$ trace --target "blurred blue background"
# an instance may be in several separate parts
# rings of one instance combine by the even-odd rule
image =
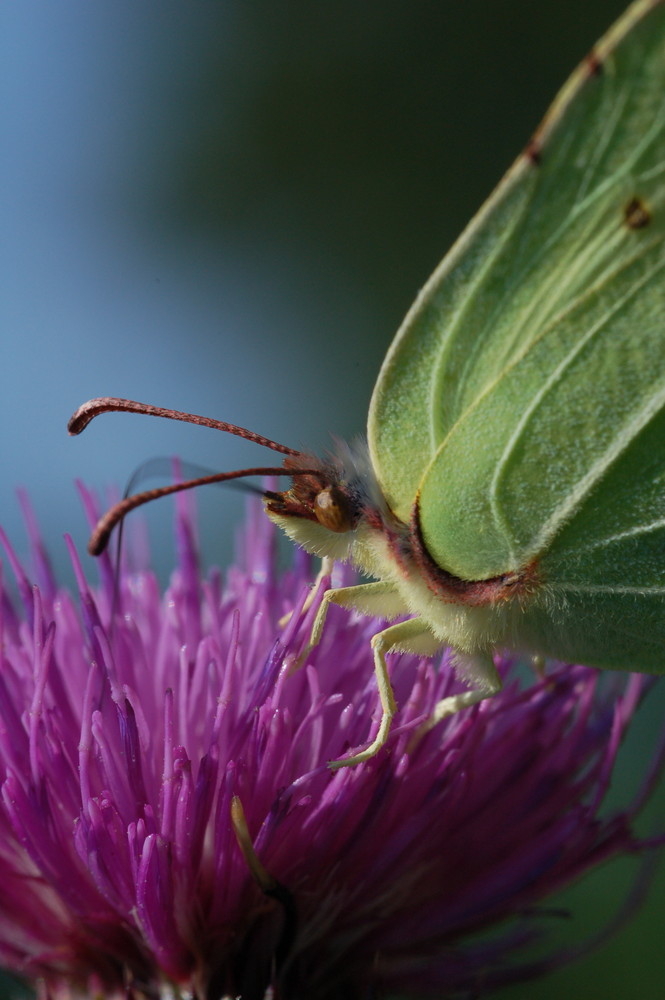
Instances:
[[[625,5],[623,0],[478,0],[316,4],[144,1],[22,0],[0,5],[2,263],[0,401],[0,519],[21,552],[25,548],[14,488],[27,486],[60,572],[67,575],[61,535],[69,530],[83,546],[87,533],[73,486],[76,476],[101,490],[113,483],[122,489],[132,471],[148,457],[174,454],[220,470],[267,461],[270,454],[233,438],[169,422],[119,414],[102,417],[78,439],[67,438],[66,420],[79,403],[94,395],[120,395],[234,421],[294,446],[326,447],[330,432],[346,437],[363,432],[370,391],[386,348],[418,288],[525,143],[566,76]],[[665,955],[647,929],[659,930],[665,913],[660,887],[642,921],[593,960],[536,987],[538,998],[569,996],[662,998]],[[201,533],[208,563],[227,559],[242,501],[228,490],[200,493]],[[156,544],[172,517],[168,500],[145,511],[158,564],[167,572],[171,550]],[[505,997],[533,997],[534,986],[506,992]],[[604,908],[606,883],[601,878],[598,906]]]

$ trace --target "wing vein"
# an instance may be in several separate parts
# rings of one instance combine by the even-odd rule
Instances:
[[[612,138],[616,132],[628,98],[628,94],[624,89],[620,96],[616,95],[610,102],[610,114],[606,121],[601,133],[601,141],[597,142],[592,156],[589,157],[588,165],[581,180],[578,190],[578,194],[575,200],[576,205],[583,205],[587,197],[587,193],[597,166],[604,156]]]
[[[646,525],[638,525],[628,530],[611,535],[601,539],[597,539],[589,543],[576,546],[576,553],[589,552],[608,548],[614,543],[619,543],[625,540],[647,535],[658,531],[665,528],[665,517]]]
[[[456,310],[454,322],[450,326],[439,350],[439,361],[437,367],[441,365],[441,359],[448,344],[454,339],[459,327],[463,324],[467,308],[473,302],[500,254],[511,239],[515,230],[528,210],[530,198],[526,197],[518,211],[514,211],[510,226],[504,228],[483,265],[478,268],[473,281],[467,286]],[[430,381],[427,412],[433,415],[438,412],[438,379],[434,376]],[[430,437],[430,453],[434,454],[440,445],[434,421],[430,421],[429,431]],[[471,349],[466,360],[466,368],[472,367],[475,352]],[[464,372],[461,372],[460,379],[464,378]]]
[[[565,592],[579,594],[611,594],[660,595],[665,593],[665,585],[652,585],[646,586],[607,584],[584,584],[560,582],[548,583],[548,592]]]
[[[665,265],[665,260],[661,260],[652,268],[603,314],[576,342],[533,396],[521,415],[497,463],[490,486],[490,505],[495,524],[506,539],[510,540],[509,526],[498,496],[500,484],[509,467],[510,460],[524,435],[535,411],[562,380],[566,371],[585,347],[599,335],[611,318],[625,306]],[[569,493],[565,503],[556,508],[541,530],[537,550],[542,549],[563,522],[567,520],[601,475],[608,467],[625,449],[633,438],[650,418],[660,409],[665,401],[665,386],[661,391],[649,399],[636,418],[630,422],[624,433],[617,434],[613,443],[578,483],[576,488]],[[511,556],[515,557],[514,548],[511,544]],[[659,400],[658,405],[654,405],[654,400]]]

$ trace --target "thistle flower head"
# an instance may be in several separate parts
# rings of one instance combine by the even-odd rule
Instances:
[[[118,580],[107,556],[100,561],[100,585],[89,585],[71,543],[78,595],[57,587],[33,527],[34,585],[4,538],[19,600],[1,597],[2,665],[0,672],[0,963],[40,983],[43,996],[215,1000],[226,997],[331,1000],[393,994],[437,997],[475,995],[525,973],[523,952],[537,931],[528,913],[547,896],[604,859],[640,847],[632,826],[639,803],[604,819],[600,812],[618,747],[647,683],[639,676],[605,678],[580,666],[549,665],[543,681],[523,680],[514,662],[499,663],[506,684],[502,694],[427,731],[422,726],[435,702],[457,689],[448,664],[404,655],[392,658],[391,669],[400,711],[386,749],[365,764],[332,772],[325,764],[363,742],[377,705],[369,642],[377,622],[333,608],[321,643],[296,670],[318,603],[302,612],[311,573],[308,557],[297,553],[292,570],[277,572],[273,529],[260,511],[252,511],[242,537],[242,556],[226,575],[201,576],[187,503],[179,501],[177,522],[178,567],[163,595],[151,572],[123,569]],[[477,934],[514,919],[489,940]]]

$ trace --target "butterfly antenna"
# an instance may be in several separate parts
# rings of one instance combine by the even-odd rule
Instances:
[[[98,556],[106,549],[111,533],[116,525],[131,511],[142,505],[162,497],[201,486],[213,484],[250,476],[287,476],[316,474],[321,470],[311,469],[288,470],[281,467],[255,467],[246,469],[208,475],[145,491],[125,498],[117,503],[100,518],[89,540],[88,551],[91,555]]]
[[[110,397],[102,397],[92,399],[80,406],[70,419],[68,425],[69,435],[79,435],[95,417],[108,412],[129,412],[165,418],[199,425],[229,433],[286,455],[299,456],[300,452],[240,426],[187,412],[168,409],[126,399]]]

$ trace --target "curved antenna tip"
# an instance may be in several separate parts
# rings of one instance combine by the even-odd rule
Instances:
[[[77,409],[70,418],[67,425],[67,429],[70,436],[75,436],[81,433],[90,422],[99,410],[101,399],[92,399],[81,405]]]

